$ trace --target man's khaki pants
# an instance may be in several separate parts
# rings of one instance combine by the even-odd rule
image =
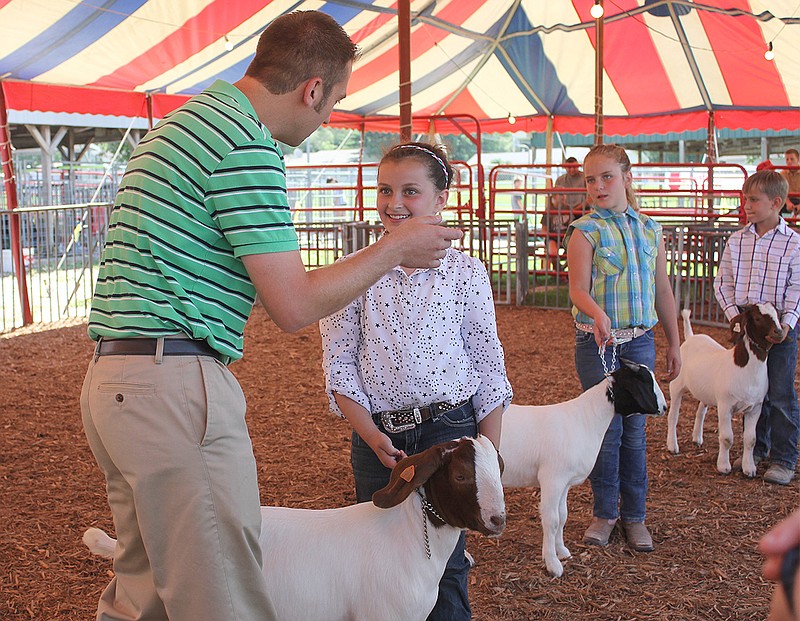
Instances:
[[[106,478],[108,498],[118,541],[114,563],[115,576],[102,594],[98,607],[97,620],[200,621],[267,621],[275,618],[262,575],[259,539],[261,522],[255,461],[245,421],[245,400],[239,384],[227,368],[210,356],[163,356],[160,360],[144,355],[97,356],[90,362],[81,396],[83,422],[89,445]]]

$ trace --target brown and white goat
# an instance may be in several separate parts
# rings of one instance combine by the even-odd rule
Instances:
[[[716,468],[723,475],[731,472],[730,452],[733,442],[732,418],[735,413],[743,412],[744,420],[742,470],[747,477],[755,477],[756,469],[753,456],[757,423],[768,387],[766,359],[771,345],[781,340],[782,332],[777,312],[771,304],[748,305],[732,322],[731,337],[734,347],[728,350],[705,334],[694,334],[690,321],[690,310],[682,310],[685,340],[680,349],[682,365],[679,375],[669,385],[671,403],[668,416],[667,447],[672,454],[679,454],[676,430],[683,394],[688,392],[699,400],[692,436],[693,442],[700,447],[703,442],[703,424],[708,407],[717,405],[719,445]]]
[[[471,529],[489,536],[499,536],[505,527],[506,516],[499,455],[489,439],[481,436],[443,443],[397,462],[387,486],[373,495],[373,502],[322,510],[262,506],[262,529],[260,539],[264,562],[263,571],[278,619],[285,621],[345,621],[356,619],[375,621],[424,620],[437,602],[438,584],[462,530]],[[82,539],[93,553],[112,558],[116,542],[99,529],[89,528]]]
[[[503,487],[540,487],[540,513],[543,531],[542,556],[549,574],[557,578],[564,573],[560,559],[570,558],[570,552],[564,544],[563,531],[567,517],[567,495],[570,488],[585,481],[593,468],[604,436],[616,412],[624,416],[640,414],[663,415],[666,411],[666,400],[652,372],[645,366],[621,359],[621,366],[608,377],[572,400],[562,403],[540,406],[511,404],[504,414],[500,448],[505,466],[502,476]]]

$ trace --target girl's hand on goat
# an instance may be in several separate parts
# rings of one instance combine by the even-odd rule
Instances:
[[[384,466],[390,469],[394,468],[397,462],[406,457],[405,452],[394,447],[389,437],[385,434],[379,432],[368,443],[376,455]]]

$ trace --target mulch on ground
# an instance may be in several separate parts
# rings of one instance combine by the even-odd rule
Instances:
[[[648,521],[657,549],[650,554],[632,553],[617,534],[606,549],[582,545],[581,536],[591,514],[591,493],[587,482],[571,490],[565,540],[572,553],[561,579],[548,578],[540,558],[541,534],[536,490],[507,491],[508,528],[498,540],[469,533],[468,548],[478,563],[471,573],[471,597],[475,620],[572,619],[764,620],[772,587],[760,578],[761,559],[755,548],[761,535],[800,504],[800,483],[778,487],[737,475],[716,474],[716,416],[707,417],[704,447],[691,444],[691,426],[697,401],[686,398],[679,426],[680,456],[671,455],[665,449],[666,420],[650,418],[648,423],[650,492]],[[81,543],[81,534],[90,524],[112,531],[103,480],[83,437],[78,401],[82,379],[92,351],[83,323],[49,330],[23,330],[0,339],[0,490],[0,618],[7,620],[83,621],[93,618],[96,602],[111,573],[111,563],[91,556]],[[316,326],[289,336],[277,330],[260,307],[255,309],[246,334],[245,358],[230,367],[242,383],[248,402],[263,504],[313,508],[341,506],[355,502],[349,462],[349,426],[328,413],[320,364],[320,339]],[[568,312],[498,307],[498,323],[516,403],[556,403],[576,396],[580,390],[573,364],[573,334]],[[694,327],[725,343],[724,330]],[[738,420],[734,457],[741,452],[740,424]]]

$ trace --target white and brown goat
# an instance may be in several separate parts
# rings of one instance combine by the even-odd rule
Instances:
[[[731,337],[734,347],[728,350],[705,334],[694,334],[690,321],[690,312],[687,308],[681,312],[684,323],[684,342],[680,348],[682,365],[679,375],[669,385],[671,403],[668,416],[667,447],[671,453],[678,455],[677,426],[683,394],[688,392],[699,401],[695,417],[692,440],[699,447],[703,442],[703,425],[708,406],[717,406],[719,445],[716,468],[722,474],[731,473],[730,452],[733,442],[732,416],[743,411],[744,420],[742,470],[747,477],[757,474],[753,456],[757,423],[768,387],[767,356],[772,343],[780,342],[782,337],[781,326],[776,310],[771,304],[748,305],[732,322]]]
[[[322,510],[262,506],[262,529],[260,539],[264,562],[264,574],[277,617],[283,621],[345,621],[355,619],[375,621],[424,620],[436,604],[439,581],[462,530],[471,529],[489,536],[499,536],[505,527],[506,516],[499,455],[489,439],[481,436],[446,442],[402,460],[394,467],[389,484],[374,494],[373,502]],[[99,529],[89,528],[84,535],[84,542],[93,553],[112,558],[116,542]]]
[[[503,487],[540,487],[540,514],[543,528],[542,557],[550,575],[557,577],[563,574],[561,559],[570,558],[570,552],[564,544],[563,532],[567,517],[567,495],[570,488],[583,482],[594,467],[603,439],[616,412],[624,416],[640,414],[663,415],[666,411],[666,400],[652,372],[645,366],[621,359],[621,366],[608,377],[572,400],[562,403],[536,406],[511,404],[504,414],[500,450],[505,466],[502,476]]]

